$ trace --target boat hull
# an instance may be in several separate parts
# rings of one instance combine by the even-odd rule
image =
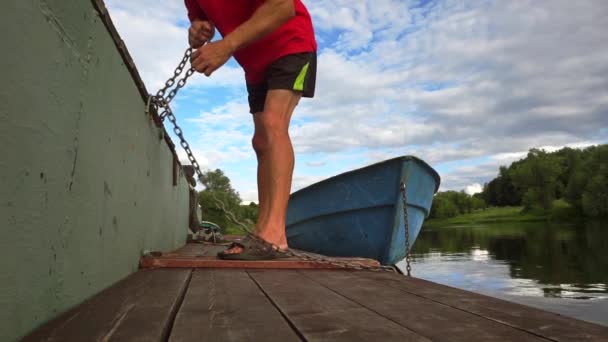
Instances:
[[[286,222],[288,242],[291,247],[331,256],[358,257],[373,258],[385,265],[392,265],[403,259],[406,251],[403,208],[399,187],[402,180],[407,186],[407,198],[410,247],[414,243],[424,220],[430,211],[433,195],[437,190],[440,182],[439,175],[426,163],[416,157],[406,156],[388,160],[330,178],[293,193],[290,198]]]

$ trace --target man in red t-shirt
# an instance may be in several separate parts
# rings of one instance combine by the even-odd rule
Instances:
[[[261,243],[258,239],[246,238],[217,255],[224,259],[255,260],[273,259],[281,256],[274,249],[287,249],[285,221],[294,165],[294,153],[288,131],[291,116],[301,97],[313,97],[316,77],[316,44],[311,18],[301,0],[185,0],[191,25],[189,32],[189,44],[197,50],[192,55],[192,67],[208,77],[233,55],[245,72],[250,111],[253,115],[255,130],[252,142],[258,161],[258,175],[259,216],[256,226],[256,235],[268,244]],[[224,39],[210,42],[217,27]]]

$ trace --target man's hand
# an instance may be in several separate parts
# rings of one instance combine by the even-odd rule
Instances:
[[[203,20],[194,20],[192,22],[188,32],[189,32],[189,43],[192,48],[198,48],[206,42],[211,40],[215,33],[215,27],[211,22]]]
[[[234,52],[234,50],[230,44],[225,40],[219,40],[199,47],[192,55],[191,62],[192,67],[197,71],[203,73],[207,76],[209,76],[220,67],[227,62]]]

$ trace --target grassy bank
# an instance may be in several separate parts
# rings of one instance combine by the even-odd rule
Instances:
[[[553,207],[549,212],[539,209],[537,210],[523,211],[523,207],[493,207],[482,210],[478,210],[474,212],[449,218],[437,219],[429,219],[424,222],[424,227],[438,227],[458,225],[469,225],[491,223],[520,222],[533,222],[550,221],[573,222],[579,221],[583,219],[576,209],[572,207],[563,200],[558,200],[554,202]]]

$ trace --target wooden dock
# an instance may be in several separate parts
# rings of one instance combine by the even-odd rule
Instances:
[[[556,314],[394,273],[379,271],[352,271],[341,269],[321,269],[326,267],[289,259],[253,265],[223,261],[213,264],[213,254],[220,246],[190,244],[172,253],[148,256],[142,259],[142,269],[33,332],[23,341],[407,341],[608,341],[608,328]]]

